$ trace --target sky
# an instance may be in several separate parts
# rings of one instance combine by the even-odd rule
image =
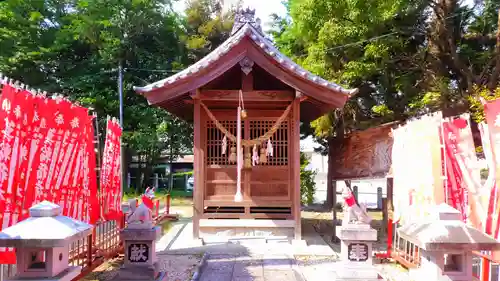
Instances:
[[[269,20],[271,13],[276,13],[281,16],[286,15],[286,9],[281,2],[284,0],[243,0],[243,8],[249,7],[256,10],[256,17],[260,18],[263,24],[263,28],[266,29],[266,28],[270,22]],[[174,4],[174,9],[178,12],[183,12],[185,5],[185,0],[178,0],[178,2]],[[224,0],[224,5],[230,6],[235,4],[238,0]]]

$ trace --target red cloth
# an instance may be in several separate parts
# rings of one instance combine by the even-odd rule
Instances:
[[[120,150],[122,129],[116,120],[108,119],[106,134],[105,147],[104,147],[100,181],[101,185],[101,196],[103,209],[102,212],[103,217],[107,219],[120,219],[121,213],[121,172],[120,170],[121,154]]]
[[[26,149],[23,145],[27,137],[23,122],[28,117],[24,110],[27,106],[28,97],[24,91],[19,91],[8,85],[4,85],[2,89],[2,95],[0,99],[1,105],[1,110],[0,117],[2,118],[0,127],[2,132],[0,139],[0,214],[1,221],[0,230],[4,229],[19,221],[23,206],[23,194],[18,194],[17,189],[18,185],[16,181],[20,179],[22,171],[19,170],[21,160],[24,156]],[[15,263],[15,253],[13,249],[0,248],[0,260],[6,263]]]
[[[154,203],[152,199],[144,195],[141,198],[143,203],[150,209],[153,210],[154,207]]]
[[[356,204],[356,201],[354,195],[349,190],[349,193],[347,197],[344,197],[345,202],[347,205],[347,206],[351,207]]]
[[[495,167],[491,167],[496,174],[496,179],[498,179],[498,168],[500,164],[500,159],[496,155],[500,153],[500,129],[499,125],[500,119],[500,99],[495,99],[497,100],[490,101],[484,105],[485,118],[488,126],[491,149]],[[495,238],[499,239],[500,225],[500,196],[498,196],[497,181],[496,182],[490,193],[490,197],[488,209],[488,217],[493,217],[487,219],[487,230],[490,230]],[[497,210],[493,210],[495,205],[497,206]],[[500,255],[496,256],[500,257]]]
[[[448,201],[453,208],[457,209],[462,215],[463,222],[467,221],[467,210],[468,206],[467,185],[464,179],[463,171],[461,169],[459,165],[459,160],[466,164],[467,160],[463,155],[463,152],[458,145],[463,141],[461,138],[461,130],[470,130],[467,126],[467,121],[459,117],[457,120],[443,122],[442,126],[444,145],[446,152],[442,158],[446,161],[446,171],[444,171],[447,177],[445,188],[448,190],[448,196],[451,201]]]
[[[33,95],[29,92],[16,89],[8,85],[2,85],[2,94],[0,98],[0,163],[0,191],[2,195],[0,199],[0,230],[10,226],[28,217],[28,210],[31,206],[44,200],[48,200],[61,205],[65,215],[91,223],[95,223],[99,215],[95,166],[95,153],[93,143],[93,136],[92,117],[88,116],[88,110],[75,105],[64,99],[55,100]],[[0,248],[0,264],[15,263],[15,253],[13,249]]]

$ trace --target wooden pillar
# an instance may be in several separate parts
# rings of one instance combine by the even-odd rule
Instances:
[[[202,121],[201,106],[199,98],[199,92],[197,89],[197,94],[194,100],[194,174],[193,172],[194,177],[193,206],[193,239],[199,239],[199,221],[203,212],[203,207],[204,179],[204,152],[203,148],[202,127]]]
[[[291,124],[293,127],[291,128],[292,134],[292,139],[291,143],[292,145],[292,149],[290,154],[291,158],[290,164],[293,175],[292,179],[293,187],[292,185],[293,195],[293,215],[295,222],[295,240],[301,240],[301,206],[300,183],[300,101],[301,93],[297,91],[296,97],[293,102],[292,109],[292,120]]]

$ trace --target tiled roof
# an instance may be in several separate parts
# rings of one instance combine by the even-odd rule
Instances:
[[[264,36],[259,29],[254,27],[252,23],[245,23],[229,38],[217,48],[205,57],[199,61],[180,72],[167,78],[150,84],[143,87],[133,87],[138,93],[146,93],[156,89],[166,87],[180,81],[184,80],[217,62],[219,58],[231,50],[236,45],[242,41],[244,37],[249,37],[259,47],[283,67],[308,80],[315,84],[347,95],[351,95],[356,93],[358,89],[345,89],[337,84],[326,80],[306,70],[278,51],[271,41]]]

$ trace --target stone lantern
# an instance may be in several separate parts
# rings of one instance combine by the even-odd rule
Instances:
[[[17,260],[16,259],[17,273],[13,280],[55,280],[62,281],[71,280],[81,272],[81,268],[76,266],[69,266],[69,244],[73,241],[86,237],[91,231],[93,227],[86,223],[61,215],[61,207],[48,201],[43,201],[29,209],[30,217],[0,232],[0,247],[11,247],[16,248]]]
[[[399,228],[398,233],[400,237],[418,246],[420,250],[420,266],[416,269],[410,269],[410,275],[411,279],[417,281],[421,280],[430,281],[468,281],[473,280],[472,267],[472,251],[491,251],[500,249],[500,244],[495,239],[476,229],[465,224],[462,220],[460,212],[445,203],[435,207],[435,211],[431,212],[431,217],[419,221],[411,222]]]

